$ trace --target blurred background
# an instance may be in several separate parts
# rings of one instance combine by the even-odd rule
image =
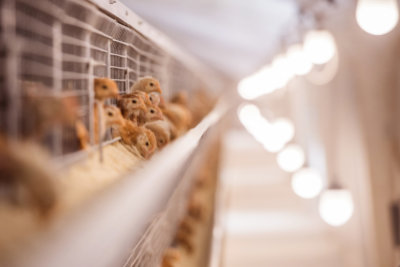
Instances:
[[[395,266],[398,262],[396,231],[392,229],[393,216],[391,208],[398,205],[399,191],[399,73],[398,55],[400,50],[398,22],[398,1],[361,0],[357,1],[338,0],[326,1],[299,0],[271,1],[125,1],[126,5],[165,32],[209,67],[238,82],[239,108],[231,115],[234,122],[224,135],[221,177],[227,197],[223,210],[226,235],[223,242],[221,266]],[[237,93],[233,89],[222,93],[222,97]],[[331,204],[337,211],[328,211]]]
[[[203,110],[189,132],[170,144],[138,169],[130,169],[132,162],[118,162],[125,154],[114,154],[108,147],[116,144],[109,132],[97,153],[105,153],[106,160],[117,162],[101,175],[104,165],[96,160],[84,166],[69,167],[83,158],[69,140],[64,128],[53,128],[39,143],[50,151],[52,163],[62,170],[68,165],[68,178],[62,179],[72,193],[66,195],[68,210],[39,244],[29,249],[23,261],[13,259],[23,251],[3,253],[16,266],[94,266],[195,266],[228,267],[260,266],[393,267],[400,265],[400,35],[398,0],[161,0],[125,0],[51,1],[60,16],[60,23],[45,12],[47,0],[40,1],[36,11],[27,0],[1,0],[2,38],[2,77],[3,105],[0,114],[1,131],[9,136],[22,135],[24,120],[14,125],[19,103],[17,80],[33,80],[68,93],[71,88],[82,91],[82,117],[87,125],[92,125],[93,94],[86,92],[95,77],[110,77],[116,81],[123,96],[139,77],[152,76],[159,79],[167,100],[180,91],[187,92],[189,109],[196,119],[196,111]],[[20,56],[25,60],[32,49],[29,42],[41,34],[41,24],[51,24],[51,80],[41,71],[32,75],[35,65],[14,66],[11,62]],[[20,26],[30,20],[18,15],[19,9],[41,21],[32,26],[39,35],[25,35],[16,46],[8,40],[24,32]],[[88,191],[98,205],[82,204],[82,199],[89,200]],[[108,250],[102,243],[116,248],[100,256],[95,252]],[[76,47],[69,52],[67,45],[73,38]],[[127,63],[119,63],[111,58],[120,55]],[[126,177],[118,183],[107,177],[122,176]],[[83,67],[69,64],[78,58]],[[104,60],[96,56],[95,50],[104,54]],[[77,46],[87,50],[79,55]],[[197,221],[197,214],[203,214],[203,220]],[[68,255],[63,254],[64,249],[72,249]],[[84,184],[87,176],[95,178]],[[2,248],[0,239],[0,266]]]

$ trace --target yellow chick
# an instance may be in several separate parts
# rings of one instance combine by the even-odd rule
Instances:
[[[164,116],[171,124],[174,128],[177,136],[179,136],[186,132],[189,128],[191,124],[191,114],[189,110],[185,107],[183,105],[172,103],[168,103],[165,108],[161,109]]]
[[[118,106],[121,110],[123,117],[126,119],[132,120],[133,122],[137,122],[140,115],[146,113],[147,109],[144,99],[138,94],[132,93],[134,94],[131,94],[123,95],[119,101],[117,103]]]
[[[193,253],[194,249],[193,240],[192,241],[192,236],[180,228],[179,227],[175,235],[175,237],[173,243],[185,249],[185,251],[189,254]]]
[[[94,134],[94,141],[96,145],[103,139],[106,132],[106,123],[104,119],[99,123],[99,114],[104,114],[104,103],[106,99],[113,98],[119,98],[119,90],[116,82],[108,78],[94,78],[94,97],[98,102],[94,104],[93,110]],[[75,131],[81,148],[85,149],[89,147],[89,143],[90,137],[87,128],[81,120],[77,120],[75,123]],[[101,133],[99,133],[99,127],[101,127]]]
[[[167,121],[161,120],[155,120],[157,121],[153,121],[145,123],[144,126],[145,127],[153,132],[156,138],[157,142],[157,146],[160,150],[161,149],[167,145],[170,141],[171,139],[171,132],[170,125]]]
[[[160,108],[154,105],[149,105],[146,110],[145,113],[141,114],[138,119],[138,125],[143,125],[146,123],[159,120],[163,120],[164,118],[163,114]]]
[[[141,78],[133,85],[132,84],[131,91],[140,91],[144,92],[148,94],[152,92],[156,92],[160,94],[162,94],[162,92],[160,84],[158,80],[152,77],[148,76]]]
[[[107,99],[110,98],[118,98],[119,96],[119,90],[117,85],[116,82],[108,78],[95,78],[94,81],[94,89],[95,99],[96,99],[102,102]]]
[[[140,78],[136,83],[132,85],[131,90],[132,92],[139,91],[147,93],[151,99],[152,102],[157,100],[158,98],[157,106],[164,107],[165,102],[163,97],[162,96],[162,92],[160,84],[158,80],[152,77],[148,76],[146,77]]]
[[[161,267],[174,267],[179,260],[181,259],[181,255],[179,250],[175,248],[169,247],[171,248],[167,248],[164,252],[161,264]]]
[[[143,127],[137,126],[136,124],[129,120],[124,119],[119,109],[115,108],[114,110],[108,109],[106,115],[108,121],[112,122],[113,129],[115,129],[117,134],[121,137],[123,143],[129,146],[135,146],[141,155],[143,157],[147,159],[153,154],[157,147],[157,142],[154,133],[147,129]]]
[[[37,212],[40,216],[46,216],[52,211],[58,201],[58,195],[56,183],[56,174],[52,172],[49,163],[49,159],[46,153],[38,147],[33,144],[27,143],[19,143],[7,140],[1,137],[0,142],[0,202],[20,208],[25,208],[32,209]]]
[[[70,96],[66,97],[60,96],[52,91],[41,83],[24,81],[21,84],[23,94],[22,103],[23,108],[22,111],[22,131],[25,137],[32,137],[40,140],[53,126],[57,125],[72,126],[75,121],[78,117],[78,99],[74,96]]]
[[[205,213],[205,205],[204,201],[198,193],[197,195],[195,191],[192,195],[188,204],[187,211],[189,216],[196,220],[201,221],[204,219]]]
[[[94,139],[96,145],[102,140],[103,140],[105,136],[108,129],[117,123],[115,119],[111,115],[118,112],[120,115],[120,110],[114,106],[102,105],[101,103],[102,108],[100,109],[103,113],[103,119],[101,123],[101,131],[99,135],[99,121],[96,119],[94,119]],[[76,133],[78,137],[80,144],[81,148],[85,149],[89,147],[89,142],[90,138],[89,133],[86,127],[82,121],[77,121],[75,125]],[[99,111],[96,104],[94,108],[94,118],[96,118]]]

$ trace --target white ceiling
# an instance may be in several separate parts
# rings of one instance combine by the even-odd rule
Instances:
[[[126,5],[151,24],[171,37],[176,43],[208,65],[226,74],[234,79],[238,79],[252,72],[263,64],[272,56],[279,46],[282,33],[296,18],[296,4],[290,0],[252,0],[248,1],[234,0],[204,1],[172,0],[120,0]]]

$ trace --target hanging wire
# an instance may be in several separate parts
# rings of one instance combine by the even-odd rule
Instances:
[[[328,173],[327,177],[328,183],[329,188],[333,189],[337,189],[341,188],[339,179],[337,175],[338,163],[337,159],[338,155],[338,151],[340,142],[338,142],[340,131],[337,130],[339,126],[339,116],[336,110],[338,106],[339,101],[338,100],[338,92],[330,88],[329,91],[329,100],[328,133],[327,147],[328,161],[329,161],[327,165]]]

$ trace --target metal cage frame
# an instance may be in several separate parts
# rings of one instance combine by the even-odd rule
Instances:
[[[132,12],[117,1],[95,0],[40,0],[36,1],[24,0],[0,0],[0,131],[10,136],[19,137],[24,134],[23,128],[30,120],[23,115],[23,101],[24,93],[21,89],[21,82],[26,81],[38,83],[59,97],[76,96],[79,100],[79,116],[89,129],[92,145],[94,140],[93,125],[93,108],[94,104],[93,81],[94,77],[109,77],[117,82],[121,94],[127,93],[132,84],[140,77],[153,76],[160,80],[166,98],[178,90],[184,90],[189,93],[200,88],[207,88],[212,92],[218,88],[218,77],[209,72],[202,66]],[[55,126],[43,142],[53,155],[60,157],[78,150],[75,133],[61,126]],[[110,141],[109,135],[106,141]]]

